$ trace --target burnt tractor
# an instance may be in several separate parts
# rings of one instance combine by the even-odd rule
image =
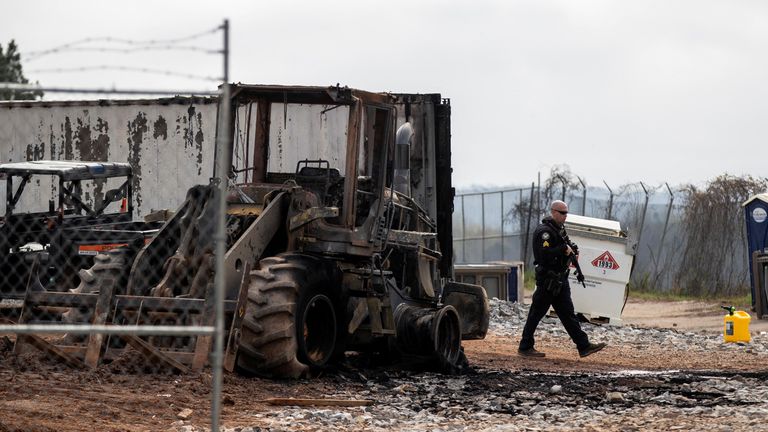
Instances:
[[[489,322],[488,300],[482,286],[452,282],[452,204],[450,152],[450,104],[438,95],[372,93],[341,87],[231,86],[233,165],[226,201],[225,309],[227,331],[224,367],[244,373],[272,377],[299,377],[341,359],[346,351],[372,351],[422,359],[445,372],[459,371],[466,362],[460,340],[484,338]],[[81,284],[70,293],[39,293],[28,289],[21,322],[32,322],[47,307],[70,307],[62,319],[69,323],[92,323],[181,325],[213,323],[214,228],[220,187],[216,181],[189,189],[185,202],[146,245],[139,249],[123,248],[99,255],[93,268],[81,271]],[[116,356],[127,344],[178,369],[204,367],[211,346],[210,336],[139,337],[121,336],[122,342],[92,335],[86,340],[70,338],[68,347],[46,347],[44,341],[21,335],[19,340],[58,355],[66,354],[73,365],[81,361],[92,366]]]

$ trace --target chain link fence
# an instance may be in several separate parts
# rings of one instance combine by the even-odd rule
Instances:
[[[55,365],[124,375],[128,386],[134,373],[183,373],[211,368],[210,428],[218,430],[226,314],[231,317],[238,299],[226,291],[223,268],[228,241],[237,237],[237,228],[226,216],[226,196],[233,150],[229,85],[212,90],[76,88],[0,83],[0,89],[11,97],[0,102],[0,335],[5,342],[0,360],[27,370]],[[46,95],[46,100],[22,100],[18,95]],[[227,22],[222,29],[227,54]]]
[[[158,92],[174,98],[52,102],[0,102],[0,159],[9,162],[0,164],[0,200],[3,209],[0,236],[0,312],[3,320],[1,333],[13,335],[13,355],[24,357],[26,362],[56,363],[84,369],[109,368],[110,372],[183,372],[211,367],[214,373],[213,392],[219,394],[223,336],[224,286],[220,278],[225,239],[221,185],[227,185],[227,170],[213,169],[217,162],[227,165],[227,150],[233,147],[220,118],[229,119],[229,99],[224,85],[222,94],[176,96],[176,91]],[[215,425],[217,408],[213,406],[211,422]]]
[[[538,196],[538,188],[533,188],[463,194],[457,195],[454,201],[453,230],[455,262],[458,264],[518,260],[524,261],[526,256],[526,235],[534,228],[539,209],[535,207],[529,212],[532,196]]]
[[[554,172],[543,185],[487,192],[467,192],[458,194],[454,201],[454,245],[456,263],[485,263],[495,261],[524,261],[528,266],[533,262],[530,247],[531,233],[540,220],[548,214],[549,203],[556,198],[568,202],[571,213],[598,218],[619,220],[635,253],[631,282],[637,289],[709,295],[741,295],[749,290],[749,264],[741,204],[752,194],[764,190],[764,183],[736,178],[715,179],[704,189],[688,186],[673,188],[667,184],[651,187],[641,182],[617,187],[584,187],[583,181],[571,182],[560,172]],[[715,186],[726,183],[734,190],[727,193],[718,192]],[[691,197],[695,198],[697,213],[691,213]]]

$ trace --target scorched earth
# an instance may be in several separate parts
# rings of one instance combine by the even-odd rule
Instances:
[[[515,353],[528,306],[492,300],[492,327],[486,340],[463,343],[471,366],[465,374],[449,376],[407,368],[379,365],[364,356],[350,356],[345,364],[310,380],[275,381],[225,374],[220,425],[224,431],[361,430],[489,431],[550,430],[640,431],[649,430],[768,431],[768,333],[754,330],[750,344],[724,344],[719,330],[699,329],[691,321],[700,317],[680,317],[686,330],[630,325],[583,325],[591,340],[608,342],[608,348],[582,360],[556,318],[545,318],[537,333],[537,349],[546,352],[546,359],[519,358]],[[17,356],[12,353],[13,335],[0,336],[0,431],[201,431],[210,429],[210,371],[196,375],[148,374],[136,367],[141,358],[126,359],[91,371],[74,371],[32,352]],[[371,401],[371,405],[358,407],[270,405],[269,398],[304,398]]]

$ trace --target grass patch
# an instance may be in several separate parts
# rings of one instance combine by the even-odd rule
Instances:
[[[750,310],[752,303],[750,292],[740,296],[726,296],[722,297],[708,296],[703,296],[657,291],[652,288],[648,278],[644,277],[636,284],[630,283],[629,290],[629,298],[634,300],[667,302],[688,301],[698,301],[716,303],[727,306],[733,306],[740,310]],[[525,270],[524,284],[525,294],[529,296],[532,294],[535,288],[535,274],[533,270],[527,269]]]
[[[524,273],[524,288],[526,292],[533,292],[535,288],[535,273],[534,271],[530,269],[526,269]]]
[[[667,301],[671,302],[680,301],[699,301],[717,303],[729,306],[733,306],[739,309],[750,310],[752,302],[751,294],[747,294],[739,296],[715,297],[701,296],[653,291],[641,290],[634,289],[630,286],[629,295],[630,299],[650,301]]]

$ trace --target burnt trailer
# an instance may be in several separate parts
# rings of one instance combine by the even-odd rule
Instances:
[[[191,185],[206,183],[213,173],[214,149],[218,98],[210,97],[176,97],[168,98],[123,100],[59,101],[0,101],[0,163],[42,160],[60,160],[98,162],[118,162],[130,164],[135,205],[133,216],[140,219],[155,210],[176,208],[183,201],[186,191]],[[36,203],[46,203],[58,195],[57,185],[41,179],[37,192],[28,194],[17,206],[18,211],[33,210]],[[102,200],[104,192],[98,183],[83,186],[83,201],[94,206]],[[0,201],[4,201],[5,188],[0,187]]]
[[[465,363],[460,340],[484,338],[489,323],[488,299],[482,287],[453,281],[451,216],[454,195],[450,179],[450,103],[439,95],[374,93],[337,86],[319,87],[231,85],[231,127],[233,163],[227,197],[220,197],[217,181],[190,187],[183,203],[146,246],[134,254],[121,250],[98,256],[89,280],[83,280],[75,293],[27,293],[21,320],[38,318],[35,312],[50,307],[72,306],[62,319],[70,323],[157,324],[167,325],[212,324],[213,262],[213,229],[218,201],[225,198],[227,235],[224,268],[227,341],[225,367],[245,373],[274,377],[297,377],[325,367],[341,359],[347,350],[363,350],[424,359],[443,371],[459,371]],[[202,368],[206,363],[211,337],[200,336],[174,340],[163,338],[126,338],[150,357],[181,367]],[[105,347],[103,339],[93,334],[83,345],[66,347],[70,363],[81,359],[92,366],[119,353],[122,346]],[[30,343],[26,336],[19,339],[17,347]],[[37,338],[32,345],[43,346]]]

